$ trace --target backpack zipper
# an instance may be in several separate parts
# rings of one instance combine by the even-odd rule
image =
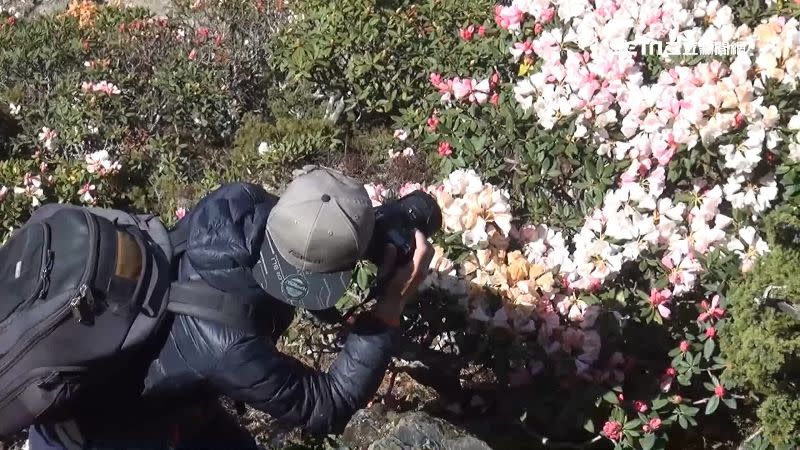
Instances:
[[[89,279],[96,269],[97,261],[96,249],[97,233],[97,226],[92,215],[88,211],[82,210],[88,222],[89,240],[89,262],[74,296],[55,313],[35,327],[33,335],[24,340],[22,338],[16,347],[16,351],[10,359],[1,365],[5,368],[0,371],[0,377],[4,376],[28,351],[31,347],[40,341],[52,332],[52,328],[72,313],[79,322],[83,323],[94,310],[94,298],[88,285]]]
[[[41,389],[50,390],[67,379],[64,374],[68,372],[79,373],[75,369],[69,368],[54,367],[48,369],[44,372],[40,369],[32,371],[22,382],[12,389],[0,392],[0,411],[4,408],[23,391],[32,384],[34,384]]]
[[[44,233],[43,253],[41,262],[40,277],[36,287],[30,298],[23,303],[23,308],[28,306],[37,300],[45,297],[49,286],[49,276],[53,262],[51,257],[53,252],[50,249],[50,243],[51,233],[50,228],[46,223],[41,223]]]
[[[94,216],[86,210],[82,210],[87,220],[90,238],[89,241],[90,245],[89,252],[88,265],[76,293],[69,302],[70,307],[77,321],[83,323],[90,319],[95,307],[95,302],[89,284],[91,275],[95,272],[98,258],[96,254],[97,250],[96,245],[97,237],[97,226]]]
[[[41,258],[40,273],[37,283],[29,297],[18,305],[11,313],[8,318],[13,317],[16,312],[24,310],[37,300],[45,297],[49,284],[49,275],[52,268],[52,256],[53,252],[50,249],[50,228],[44,223],[37,224],[43,229],[43,250]],[[0,331],[6,327],[0,326]]]

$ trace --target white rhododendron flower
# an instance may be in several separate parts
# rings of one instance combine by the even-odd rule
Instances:
[[[760,179],[755,183],[749,181],[742,175],[731,176],[724,187],[725,197],[735,209],[746,209],[758,213],[764,212],[771,204],[777,196],[778,191],[777,184],[773,175],[769,174]]]
[[[373,207],[381,206],[387,197],[388,191],[382,184],[366,184],[364,186],[372,202]]]
[[[727,245],[727,249],[734,252],[740,257],[741,263],[741,268],[742,272],[750,272],[757,257],[769,252],[769,248],[766,242],[764,242],[758,234],[756,229],[751,226],[747,226],[740,229],[737,236],[732,237]]]
[[[39,139],[42,143],[45,148],[52,151],[54,140],[57,138],[58,134],[56,131],[51,129],[47,127],[43,127],[40,132],[38,136]]]
[[[34,175],[30,173],[26,173],[23,178],[23,182],[21,187],[14,187],[13,191],[16,194],[26,195],[31,198],[32,205],[36,207],[41,204],[40,200],[44,197],[44,193],[42,187],[41,175]]]
[[[100,150],[86,155],[85,160],[87,167],[87,171],[90,173],[96,173],[102,176],[116,173],[121,169],[121,165],[118,161],[112,160],[108,151],[104,150]]]

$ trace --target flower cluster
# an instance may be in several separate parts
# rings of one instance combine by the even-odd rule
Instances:
[[[86,155],[85,159],[87,171],[92,174],[96,173],[101,176],[105,176],[117,173],[121,169],[121,165],[118,161],[111,159],[109,152],[106,150],[101,150],[96,152]]]
[[[548,0],[514,0],[510,6],[497,6],[494,17],[499,26],[510,31],[515,38],[526,33],[525,21],[534,20],[535,36],[513,44],[510,51],[514,59],[535,56],[543,61],[538,71],[518,81],[513,94],[523,109],[533,109],[539,125],[549,129],[569,118],[574,121],[574,137],[596,147],[599,154],[632,162],[620,178],[620,187],[606,195],[603,206],[592,213],[575,239],[576,252],[562,270],[573,288],[593,289],[619,271],[624,262],[636,260],[642,253],[657,256],[669,272],[673,296],[692,290],[701,269],[695,258],[720,247],[735,252],[742,258],[742,270],[749,270],[754,256],[769,251],[752,226],[741,229],[739,238],[728,228],[732,220],[718,212],[723,199],[734,209],[750,213],[754,221],[775,202],[778,193],[776,173],[755,171],[764,158],[772,158],[782,140],[779,130],[780,115],[775,105],[766,105],[762,96],[767,78],[795,87],[800,71],[798,20],[773,17],[751,30],[746,26],[734,27],[732,9],[715,1],[701,2],[691,7],[675,2],[637,1],[633,8],[616,1],[552,3]],[[754,48],[755,54],[739,53],[728,66],[715,59],[692,67],[676,66],[663,71],[653,84],[644,83],[643,68],[631,52],[619,51],[619,44],[631,35],[634,40],[686,40],[705,45],[728,40]],[[717,148],[730,174],[721,186],[707,186],[697,179],[691,206],[664,195],[665,168],[679,153],[711,147],[722,137],[744,128],[742,142],[726,143]],[[540,25],[549,23],[555,10],[563,25],[542,30]],[[800,158],[800,143],[790,147],[790,159]],[[611,138],[610,127],[618,127],[625,139]],[[789,123],[789,129],[800,129],[800,115]],[[660,303],[652,305],[664,315],[666,306]]]
[[[563,234],[544,225],[513,226],[507,192],[482,181],[473,170],[459,170],[450,174],[442,183],[425,188],[417,184],[406,184],[400,190],[400,195],[419,189],[426,191],[435,197],[443,213],[443,232],[460,235],[462,243],[470,252],[459,264],[448,258],[444,247],[436,246],[428,277],[422,288],[437,288],[457,297],[472,319],[519,334],[534,335],[547,356],[560,355],[574,360],[576,374],[586,380],[596,382],[621,381],[624,376],[621,368],[625,359],[617,352],[600,365],[601,336],[593,327],[601,311],[599,307],[579,298],[579,292],[559,282],[559,270],[571,257]],[[366,185],[375,206],[390,196],[381,185]],[[533,376],[545,368],[541,361],[532,360],[528,363],[526,377]],[[502,301],[501,308],[489,308],[489,297],[499,297]]]
[[[31,203],[34,208],[42,204],[40,200],[45,196],[42,187],[42,180],[40,175],[34,175],[31,173],[26,173],[23,178],[23,182],[21,187],[14,187],[13,192],[17,195],[25,195],[31,198]]]
[[[81,91],[88,93],[101,93],[107,95],[117,95],[121,93],[120,89],[115,85],[107,81],[102,81],[98,82],[83,82],[81,85]]]
[[[444,104],[451,104],[457,101],[462,101],[470,103],[483,104],[487,103],[496,104],[499,102],[499,94],[497,88],[500,80],[499,75],[495,72],[491,77],[481,80],[457,77],[446,79],[439,73],[431,73],[429,79],[432,85],[438,90],[441,95],[441,102]]]
[[[43,127],[38,135],[39,141],[41,141],[43,145],[46,149],[51,150],[53,147],[54,142],[58,135],[57,131],[51,129],[47,127]]]
[[[80,28],[93,26],[98,10],[98,6],[93,0],[72,0],[69,5],[64,15],[78,19]]]
[[[446,180],[432,192],[443,211],[443,224],[445,232],[454,233],[461,233],[464,245],[471,247],[483,248],[487,246],[490,238],[487,224],[491,223],[495,225],[503,237],[507,236],[511,229],[511,222],[512,218],[508,191],[497,188],[487,183],[483,183],[474,170],[459,170],[450,174]]]

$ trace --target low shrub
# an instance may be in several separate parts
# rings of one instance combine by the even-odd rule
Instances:
[[[750,273],[735,284],[729,295],[733,320],[721,342],[721,349],[728,363],[725,374],[742,386],[763,397],[763,402],[758,409],[758,416],[765,429],[765,435],[776,445],[800,445],[796,432],[800,427],[800,397],[797,392],[800,378],[800,307],[795,317],[780,308],[776,301],[784,302],[795,307],[800,306],[800,285],[795,272],[800,262],[800,251],[795,242],[799,236],[800,210],[797,206],[784,205],[772,212],[766,221],[768,225],[767,234],[772,251],[758,262]],[[759,303],[766,297],[765,304]],[[770,286],[776,290],[769,291]]]

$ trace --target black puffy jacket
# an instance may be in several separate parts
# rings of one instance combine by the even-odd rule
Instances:
[[[265,295],[264,300],[272,304],[272,315],[264,321],[265,335],[258,336],[192,317],[177,316],[157,359],[150,365],[145,382],[144,396],[155,398],[202,391],[225,395],[265,412],[286,425],[301,427],[314,434],[339,433],[354,412],[365,405],[377,390],[389,362],[397,331],[365,315],[359,318],[347,338],[343,349],[326,373],[317,371],[278,351],[274,344],[292,321],[295,308]],[[258,257],[269,211],[277,199],[256,185],[237,183],[224,186],[205,197],[189,215],[190,233],[186,254],[181,262],[180,275],[182,279],[201,277],[211,285],[226,292],[259,289],[250,272]]]

